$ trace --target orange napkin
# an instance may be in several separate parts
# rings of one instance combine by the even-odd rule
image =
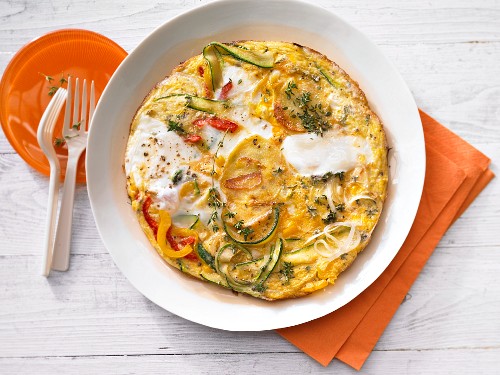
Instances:
[[[423,192],[419,208],[413,225],[407,238],[399,252],[389,266],[375,282],[361,294],[347,305],[328,315],[313,321],[292,327],[278,330],[279,334],[310,356],[325,366],[335,357],[359,370],[368,357],[416,278],[449,226],[459,217],[494,176],[488,168],[490,159],[423,112],[420,112],[423,125],[426,145],[427,166]]]

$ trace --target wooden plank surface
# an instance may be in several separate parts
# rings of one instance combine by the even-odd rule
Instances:
[[[116,268],[101,241],[94,225],[85,186],[78,186],[76,193],[71,270],[46,279],[38,275],[41,257],[39,247],[42,238],[46,212],[48,180],[26,165],[10,146],[4,135],[0,132],[0,195],[3,199],[0,214],[0,374],[9,374],[159,373],[250,374],[272,370],[278,373],[354,373],[349,367],[336,361],[325,369],[273,332],[239,333],[221,331],[194,324],[158,308],[137,292]],[[500,239],[500,184],[495,179],[445,236],[389,326],[363,369],[363,373],[376,374],[496,374],[500,365]],[[408,84],[419,106],[493,159],[492,169],[498,174],[500,154],[500,2],[494,0],[477,2],[448,0],[427,2],[386,0],[376,2],[365,0],[313,1],[331,10],[365,32],[393,62]],[[48,31],[70,27],[91,29],[112,38],[129,51],[158,25],[185,10],[209,1],[179,0],[166,2],[120,1],[92,2],[80,0],[26,1],[0,1],[0,73],[4,70],[14,53],[30,40]]]

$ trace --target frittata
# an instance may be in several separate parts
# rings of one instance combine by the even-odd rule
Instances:
[[[358,86],[342,69],[323,55],[309,48],[292,43],[265,41],[243,41],[224,44],[212,41],[199,54],[178,65],[169,76],[155,86],[143,102],[132,121],[125,159],[128,194],[141,226],[155,250],[170,265],[198,279],[259,298],[273,300],[304,296],[334,283],[340,273],[347,269],[368,243],[382,211],[388,179],[387,148],[383,126]]]

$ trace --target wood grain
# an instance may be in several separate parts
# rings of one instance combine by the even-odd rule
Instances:
[[[213,353],[192,355],[159,355],[117,356],[67,357],[8,358],[0,358],[0,367],[8,374],[54,374],[64,369],[64,375],[79,375],[100,373],[105,374],[156,374],[160,375],[185,373],[186,374],[214,374],[237,375],[256,374],[269,372],[271,363],[275,373],[286,374],[321,374],[333,372],[331,368],[325,368],[305,356],[299,356],[294,353],[263,352],[250,355],[236,353],[226,354]],[[364,367],[362,373],[371,374],[404,374],[413,375],[422,374],[447,375],[451,373],[458,374],[490,375],[497,373],[499,349],[482,350],[461,350],[395,351],[391,352],[381,351],[374,351]],[[357,374],[359,373],[341,362],[335,361],[335,374]]]
[[[56,273],[47,280],[38,275],[39,258],[31,256],[2,257],[0,272],[3,276],[0,287],[3,292],[3,302],[0,308],[2,340],[0,344],[0,356],[19,357],[31,355],[66,356],[157,354],[190,354],[210,352],[221,353],[255,353],[267,348],[281,352],[299,352],[296,348],[279,338],[274,332],[246,333],[225,332],[190,323],[156,306],[134,290],[115,266],[108,254],[73,255],[69,273]],[[498,253],[494,248],[482,248],[482,260],[464,262],[472,250],[464,249],[438,249],[411,290],[411,296],[403,304],[389,327],[390,335],[385,335],[376,348],[382,350],[410,349],[414,350],[500,347],[500,317],[496,314],[500,309],[500,286],[496,264]],[[476,280],[479,273],[484,284],[479,289]]]
[[[253,374],[272,370],[278,373],[355,373],[339,361],[325,369],[273,332],[237,333],[215,330],[186,321],[154,305],[133,288],[115,266],[100,239],[92,217],[85,186],[77,186],[73,229],[71,268],[68,273],[55,273],[49,280],[39,276],[40,250],[46,214],[48,179],[25,164],[0,131],[0,277],[0,374],[47,374],[144,373],[159,374],[196,373]],[[500,240],[498,235],[500,212],[500,184],[496,178],[446,234],[379,342],[362,371],[371,374],[495,374],[500,366]],[[492,158],[492,169],[498,174],[500,152],[500,2],[492,0],[478,2],[445,0],[425,2],[390,0],[377,1],[361,0],[311,1],[331,10],[366,33],[382,50],[401,73],[420,107]],[[4,70],[16,51],[35,37],[56,29],[71,27],[91,29],[111,38],[130,51],[152,30],[168,19],[207,0],[176,0],[167,2],[62,0],[43,1],[0,0],[0,73]]]

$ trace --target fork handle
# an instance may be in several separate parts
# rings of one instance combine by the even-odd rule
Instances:
[[[48,276],[50,272],[53,254],[54,242],[54,232],[56,220],[58,202],[60,171],[59,165],[52,162],[50,162],[50,182],[49,187],[48,210],[45,238],[45,250],[43,254],[42,269],[42,276]]]
[[[77,157],[72,157],[73,155],[68,155],[68,162],[66,170],[66,174],[64,184],[62,191],[62,197],[55,239],[55,243],[52,264],[52,269],[58,271],[67,271],[69,267],[70,249],[73,211],[77,166],[80,155],[75,155]]]

